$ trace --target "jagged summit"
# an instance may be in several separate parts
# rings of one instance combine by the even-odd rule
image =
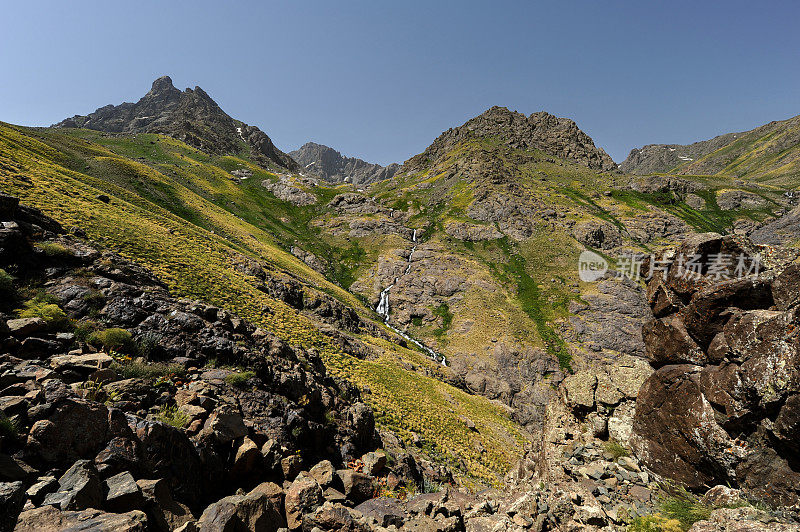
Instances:
[[[328,146],[312,142],[308,142],[296,150],[289,152],[290,156],[308,171],[316,174],[329,182],[339,182],[346,181],[358,184],[367,184],[393,177],[400,167],[398,164],[394,163],[384,167],[378,164],[370,163],[358,158],[344,156],[338,151]]]
[[[538,112],[527,116],[519,112],[511,111],[504,107],[494,106],[461,126],[444,131],[423,153],[410,159],[404,165],[411,170],[424,165],[426,161],[435,161],[445,155],[461,142],[476,137],[499,137],[510,147],[517,149],[538,149],[550,155],[574,161],[596,170],[609,171],[614,170],[618,167],[605,151],[596,147],[592,139],[578,127],[573,120],[554,116],[546,112]]]
[[[156,133],[172,136],[206,152],[218,154],[238,154],[244,149],[248,149],[252,158],[264,167],[276,166],[297,170],[297,164],[287,155],[275,147],[270,138],[257,127],[248,125],[227,115],[205,91],[197,86],[193,89],[177,90],[169,76],[161,76],[154,81],[149,92],[136,103],[123,103],[119,105],[107,105],[86,116],[77,115],[51,126],[57,128],[84,128],[123,134]]]

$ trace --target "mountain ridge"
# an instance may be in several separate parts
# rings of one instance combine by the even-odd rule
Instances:
[[[650,144],[632,150],[620,166],[621,171],[634,174],[671,173],[683,175],[716,175],[763,181],[770,181],[790,179],[796,180],[800,175],[800,115],[783,120],[773,121],[747,131],[726,133],[709,139],[686,145],[674,144]]]
[[[199,149],[215,154],[236,155],[243,149],[249,150],[251,156],[263,167],[277,166],[292,170],[298,169],[297,163],[275,146],[268,135],[255,126],[248,125],[227,115],[211,97],[200,86],[182,91],[175,88],[169,76],[161,76],[154,81],[149,92],[135,103],[126,102],[118,105],[106,105],[87,115],[77,115],[52,125],[53,128],[83,128],[122,134],[153,133],[169,135]]]
[[[343,156],[339,151],[325,145],[313,142],[308,142],[296,150],[290,151],[289,155],[309,172],[313,172],[329,182],[351,182],[355,184],[367,184],[390,178],[396,174],[400,167],[396,162],[386,166],[375,163],[370,163],[359,158]]]

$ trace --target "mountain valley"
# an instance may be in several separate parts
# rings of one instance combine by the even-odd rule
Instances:
[[[800,469],[797,465],[800,389],[796,322],[800,288],[800,191],[798,117],[688,145],[644,145],[618,166],[572,119],[495,107],[444,133],[402,164],[374,165],[313,142],[283,153],[261,129],[228,116],[201,87],[180,91],[164,75],[139,102],[107,106],[42,129],[0,123],[0,318],[0,501],[0,530],[68,529],[165,530],[667,530],[800,529]],[[700,261],[695,277],[653,269],[656,259],[694,256]],[[588,251],[609,268],[589,282],[577,266]],[[736,279],[734,264],[715,264],[723,254],[745,260],[751,271]]]

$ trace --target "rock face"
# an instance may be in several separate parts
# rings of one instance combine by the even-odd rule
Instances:
[[[422,153],[408,160],[404,165],[404,170],[414,171],[442,158],[459,143],[472,138],[498,137],[510,147],[516,149],[531,150],[538,149],[549,155],[577,162],[595,170],[610,171],[616,170],[617,164],[601,149],[596,147],[591,138],[578,128],[574,121],[566,118],[560,118],[545,112],[534,113],[529,116],[500,107],[495,106],[461,126],[444,132]]]
[[[721,237],[708,233],[689,240],[678,249],[675,256],[697,256],[701,265],[698,275],[688,275],[675,266],[668,273],[658,272],[648,284],[649,299],[655,318],[643,328],[647,356],[656,371],[646,380],[638,394],[631,442],[636,453],[653,470],[695,489],[721,484],[739,485],[751,496],[779,505],[793,504],[800,500],[800,473],[795,460],[800,423],[800,347],[796,332],[800,278],[800,266],[790,264],[797,252],[771,253],[759,273],[737,278],[734,272],[736,260],[720,274],[731,279],[719,279],[720,271],[712,265],[720,252],[743,256],[747,265],[759,250],[738,237]]]
[[[357,184],[367,184],[392,178],[401,166],[395,163],[386,166],[370,163],[354,157],[345,157],[341,153],[330,147],[312,142],[308,142],[297,150],[291,151],[288,155],[298,162],[305,172],[316,174],[325,180],[333,183],[346,182]]]
[[[53,125],[58,128],[84,128],[115,133],[135,134],[140,133],[157,133],[171,136],[206,152],[217,154],[236,154],[245,146],[249,149],[252,158],[265,167],[277,166],[293,170],[299,169],[297,163],[290,157],[275,147],[269,137],[255,126],[250,126],[227,115],[201,87],[181,91],[175,88],[170,77],[162,76],[154,81],[151,90],[136,103],[124,103],[116,106],[107,105],[86,116],[77,115]]]

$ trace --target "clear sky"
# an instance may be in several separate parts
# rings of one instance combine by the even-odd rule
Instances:
[[[572,118],[619,163],[632,147],[650,143],[686,143],[800,114],[800,2],[708,1],[467,1],[302,1],[264,2],[148,1],[124,2],[64,0],[49,2],[0,0],[0,120],[23,125],[48,125],[71,115],[87,113],[105,104],[138,100],[158,75],[169,74],[178,88],[202,86],[231,116],[262,128],[286,152],[311,139],[376,163],[400,162],[424,149],[441,131],[460,124],[495,104],[528,114],[541,110]]]

